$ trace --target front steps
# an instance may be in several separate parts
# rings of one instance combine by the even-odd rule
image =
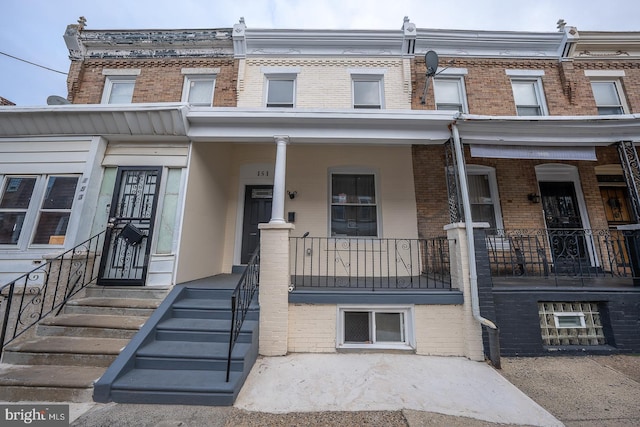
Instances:
[[[93,383],[115,359],[167,294],[167,289],[98,287],[92,286],[86,288],[83,297],[69,301],[60,315],[45,318],[29,332],[12,342],[4,349],[0,366],[0,401],[54,401],[84,402],[91,401]]]
[[[257,357],[259,312],[257,305],[257,292],[233,351],[230,380],[226,383],[226,372],[231,321],[230,298],[232,289],[220,286],[220,279],[213,276],[211,284],[206,281],[176,286],[162,304],[132,341],[94,386],[94,401],[101,402],[209,405],[221,406],[232,405]],[[225,284],[235,286],[234,279]]]

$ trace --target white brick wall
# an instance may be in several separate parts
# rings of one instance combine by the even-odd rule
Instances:
[[[416,354],[425,355],[452,356],[465,356],[465,350],[463,328],[464,328],[463,319],[464,319],[462,306],[458,305],[421,305],[415,307]]]
[[[296,80],[296,108],[335,109],[352,109],[351,76],[348,70],[367,69],[384,69],[384,100],[386,109],[411,109],[411,84],[410,61],[406,59],[394,58],[306,58],[297,59],[276,58],[258,59],[241,60],[238,86],[238,107],[263,107],[265,103],[265,79],[262,68],[295,67],[299,70]]]
[[[336,332],[337,310],[335,305],[301,304],[289,304],[289,339],[288,352],[308,352],[315,353],[336,352]]]

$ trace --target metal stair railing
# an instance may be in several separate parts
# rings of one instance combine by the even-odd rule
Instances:
[[[68,300],[97,279],[100,253],[102,249],[105,231],[102,231],[76,246],[70,249],[14,280],[0,287],[0,311],[1,315],[0,344],[0,356],[7,344],[26,332],[44,318],[53,312],[58,315]]]
[[[252,255],[238,283],[231,296],[231,305],[232,315],[229,342],[226,376],[226,382],[229,382],[232,352],[235,344],[239,335],[245,318],[259,284],[260,256],[259,245]]]

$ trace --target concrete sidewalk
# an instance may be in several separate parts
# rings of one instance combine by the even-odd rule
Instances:
[[[268,425],[297,426],[367,425],[374,426],[477,426],[506,425],[559,426],[564,425],[486,364],[455,357],[436,357],[394,354],[295,354],[282,357],[258,358],[233,408],[193,406],[108,404],[94,406],[71,424],[78,427],[101,426],[263,426]]]

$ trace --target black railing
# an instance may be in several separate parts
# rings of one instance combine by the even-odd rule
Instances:
[[[486,240],[489,253],[489,260],[493,277],[542,277],[554,279],[563,278],[583,279],[588,278],[632,278],[634,274],[632,266],[633,260],[630,255],[635,256],[635,251],[629,249],[634,237],[617,230],[573,229],[491,229],[486,231]]]
[[[258,246],[251,257],[238,283],[231,296],[231,306],[232,314],[229,341],[228,355],[226,375],[226,382],[229,382],[231,364],[232,352],[240,332],[248,310],[251,304],[259,284],[260,255]]]
[[[0,352],[9,343],[27,331],[45,317],[55,311],[55,315],[59,314],[66,303],[69,299],[97,279],[99,262],[98,255],[102,250],[104,231],[59,255],[0,288],[0,296],[2,311],[0,338]]]
[[[342,288],[368,290],[407,289],[451,289],[449,250],[447,237],[440,237],[429,239],[390,239],[331,237],[297,237],[290,238],[291,252],[291,280],[294,288]]]

